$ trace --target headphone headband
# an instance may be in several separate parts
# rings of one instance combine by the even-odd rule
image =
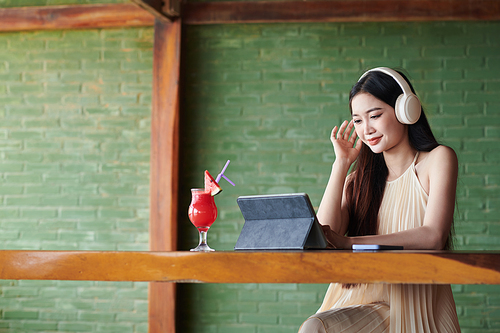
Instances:
[[[386,67],[376,67],[378,68],[374,68],[367,71],[362,75],[358,81],[359,81],[369,73],[374,71],[378,71],[386,74],[392,77],[399,85],[403,91],[404,94],[412,94],[411,88],[409,86],[405,79],[396,71],[390,68]]]

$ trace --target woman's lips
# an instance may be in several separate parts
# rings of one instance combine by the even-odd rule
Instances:
[[[368,144],[372,146],[378,144],[382,138],[382,136],[374,138],[372,138],[367,140]]]

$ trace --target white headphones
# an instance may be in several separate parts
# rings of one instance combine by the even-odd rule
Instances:
[[[358,82],[370,72],[375,71],[382,72],[392,77],[399,85],[404,92],[397,98],[395,106],[395,111],[396,117],[398,121],[404,124],[413,124],[419,120],[421,113],[421,104],[418,98],[411,90],[407,82],[399,73],[392,69],[385,67],[379,67],[367,71],[361,76]]]

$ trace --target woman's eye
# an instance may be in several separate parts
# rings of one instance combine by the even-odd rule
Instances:
[[[356,125],[361,123],[361,120],[353,120],[353,123]]]
[[[380,114],[376,115],[371,116],[371,119],[376,119],[380,117],[382,115]]]

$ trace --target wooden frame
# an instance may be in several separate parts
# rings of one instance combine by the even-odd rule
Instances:
[[[179,94],[181,25],[180,19],[173,22],[166,22],[157,18],[155,22],[153,66],[153,81],[151,131],[150,184],[150,219],[149,226],[151,251],[176,251],[177,245],[178,162],[179,156]],[[154,282],[149,284],[149,333],[175,332],[175,301],[176,293],[174,283]]]
[[[179,5],[178,0],[168,0],[161,9],[158,0],[133,0],[135,4],[78,5],[10,8],[0,8],[0,31],[97,28],[145,26],[153,26],[155,18],[166,22],[177,17],[177,11],[181,12],[183,24],[265,23],[286,22],[363,22],[386,21],[441,21],[464,20],[500,20],[500,1],[492,0],[348,0],[280,1],[237,1],[215,2],[189,2]]]
[[[156,17],[156,19],[159,19],[163,21],[168,21],[177,19],[180,15],[180,0],[130,0],[132,1]]]
[[[155,26],[154,74],[152,112],[151,145],[151,178],[150,245],[151,251],[175,251],[177,232],[177,197],[179,102],[178,92],[181,21],[176,18],[182,13],[183,24],[269,23],[282,22],[345,22],[398,21],[500,20],[500,0],[396,0],[264,1],[185,3],[181,9],[178,0],[132,0],[135,4],[79,5],[9,8],[0,8],[0,32],[59,29],[86,29],[124,27]],[[352,253],[323,254],[319,253],[269,253],[251,254],[237,253],[191,254],[171,252],[161,254],[154,252],[149,253],[0,251],[0,279],[46,279],[124,281],[151,281],[149,292],[150,304],[149,324],[151,333],[175,333],[175,286],[174,281],[191,282],[195,280],[207,282],[310,282],[310,271],[318,268],[313,262],[322,260],[328,274],[314,283],[330,282],[333,274],[341,274],[341,271],[331,271],[330,260],[346,260],[344,264],[352,263]],[[394,261],[409,262],[417,269],[427,268],[429,263],[434,264],[432,271],[425,270],[425,275],[413,273],[403,279],[407,283],[500,283],[498,261],[498,254],[467,254],[458,256],[451,254],[406,253],[396,254],[357,255],[356,260],[363,259],[366,265],[376,265]],[[198,261],[222,269],[231,267],[231,272],[205,274],[199,277],[184,267],[199,267]],[[339,282],[365,282],[367,277],[354,275],[339,275]],[[375,281],[404,281],[388,278],[401,271],[369,278]],[[297,272],[308,272],[307,276],[297,278]],[[132,272],[142,272],[142,276],[134,276]],[[71,266],[78,263],[78,268]]]
[[[24,251],[6,250],[0,252],[0,279],[74,280],[111,281],[161,281],[191,283],[195,282],[212,283],[328,283],[332,282],[351,283],[401,283],[434,284],[500,284],[500,252],[399,251],[395,252],[387,251],[359,253],[351,251],[337,251],[245,252],[225,252],[221,251],[210,253],[194,252],[126,252],[58,251]],[[173,332],[165,329],[159,332]]]
[[[18,31],[41,30],[68,29],[84,29],[103,28],[126,27],[151,26],[154,24],[154,16],[133,4],[109,4],[105,5],[85,5],[34,7],[4,8],[0,8],[0,31]]]
[[[268,23],[291,22],[363,22],[386,21],[435,21],[464,20],[500,20],[500,2],[495,0],[357,0],[327,0],[325,1],[238,1],[216,2],[187,2],[183,4],[182,15],[184,24],[217,24],[240,23]]]

